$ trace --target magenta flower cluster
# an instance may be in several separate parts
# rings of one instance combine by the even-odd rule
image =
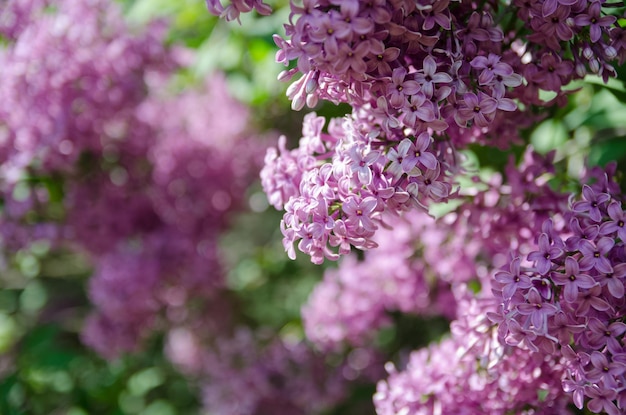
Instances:
[[[506,148],[519,141],[519,128],[539,119],[535,107],[564,103],[567,93],[562,86],[591,72],[606,79],[616,74],[611,62],[625,60],[624,29],[616,25],[611,6],[603,10],[601,2],[514,2],[506,27],[502,26],[498,2],[484,2],[478,11],[470,2],[332,1],[307,1],[300,7],[292,3],[286,39],[275,35],[278,62],[296,67],[284,71],[278,78],[288,80],[300,73],[301,77],[291,84],[287,92],[294,109],[314,106],[321,100],[350,104],[354,110],[348,120],[333,121],[323,133],[324,121],[311,116],[306,120],[298,150],[271,150],[266,161],[263,184],[272,204],[287,211],[282,226],[286,249],[293,258],[292,241],[316,263],[342,255],[352,246],[360,249],[369,248],[382,211],[398,212],[411,207],[444,201],[453,196],[452,178],[460,168],[458,150],[473,142]],[[556,96],[547,103],[539,92],[550,91]]]
[[[1,28],[9,40],[0,57],[2,63],[0,115],[2,142],[0,146],[2,214],[0,221],[0,239],[6,252],[27,248],[31,242],[49,240],[56,249],[66,249],[86,255],[95,270],[89,284],[90,297],[98,311],[89,320],[83,339],[107,358],[134,349],[163,321],[177,322],[192,317],[183,307],[187,300],[209,302],[225,284],[216,240],[228,224],[229,213],[242,208],[244,192],[255,176],[264,144],[246,130],[247,110],[228,96],[222,78],[212,77],[203,88],[177,95],[164,94],[169,76],[177,66],[178,51],[164,48],[164,29],[158,25],[149,26],[143,33],[134,34],[126,25],[119,9],[104,2],[65,0],[51,3],[44,1],[13,1],[3,4]]]
[[[451,413],[463,408],[464,413],[570,413],[568,406],[572,401],[581,408],[585,403],[592,412],[620,413],[618,397],[623,377],[623,337],[626,327],[623,323],[622,243],[618,236],[622,213],[613,199],[620,194],[611,178],[612,170],[591,170],[592,185],[584,187],[582,199],[578,201],[554,190],[548,184],[552,154],[545,158],[528,151],[520,166],[508,165],[505,178],[495,174],[487,183],[475,177],[473,186],[465,186],[465,203],[435,222],[421,212],[407,212],[400,218],[388,221],[390,228],[377,233],[378,249],[366,252],[362,261],[347,257],[336,270],[329,270],[302,310],[308,338],[321,348],[337,348],[347,344],[359,346],[371,340],[378,330],[388,322],[389,313],[398,311],[422,315],[443,314],[452,320],[450,338],[414,352],[401,371],[389,364],[387,379],[380,381],[374,400],[378,413],[391,414]],[[612,266],[612,274],[604,274],[594,268]],[[595,224],[591,218],[597,206],[600,216]],[[515,253],[524,253],[529,260],[522,263]],[[564,226],[566,216],[576,231]],[[575,294],[570,293],[567,284],[574,284]],[[598,242],[603,238],[612,238],[612,242]],[[577,259],[564,259],[566,253]],[[567,248],[571,243],[581,248]],[[503,271],[492,271],[502,265]]]
[[[626,215],[623,210],[621,193],[610,171],[583,185],[581,198],[573,198],[549,220],[544,221],[533,250],[525,255],[516,256],[507,267],[495,274],[496,293],[501,302],[497,316],[499,339],[507,344],[536,352],[559,356],[566,369],[563,388],[572,395],[576,406],[582,410],[586,398],[588,408],[595,413],[603,411],[612,415],[622,413],[626,405],[626,395],[623,391],[626,366],[624,347],[624,301],[626,269],[624,247],[624,222]]]
[[[400,217],[392,217],[386,222],[387,228],[383,228],[376,235],[377,248],[366,252],[360,262],[353,256],[346,257],[337,269],[330,269],[325,272],[323,280],[317,284],[301,311],[307,338],[321,349],[340,349],[343,345],[362,346],[368,344],[374,339],[379,329],[390,324],[390,313],[397,312],[428,316],[442,315],[452,320],[457,316],[452,287],[474,280],[481,271],[477,269],[476,257],[482,248],[479,242],[466,233],[467,227],[456,226],[457,232],[450,232],[451,223],[435,221],[422,211],[410,211]]]
[[[444,202],[453,194],[451,180],[445,174],[440,161],[449,147],[444,143],[436,145],[428,132],[423,132],[417,137],[405,138],[394,148],[388,149],[395,144],[380,139],[372,140],[368,132],[368,121],[357,118],[332,119],[326,133],[322,131],[326,119],[312,113],[305,117],[302,137],[299,148],[290,151],[285,148],[285,138],[281,138],[280,153],[273,149],[268,150],[261,176],[264,189],[271,204],[286,211],[281,226],[285,248],[291,258],[295,258],[294,242],[298,244],[298,249],[310,255],[313,263],[320,263],[327,259],[335,260],[351,251],[352,247],[365,249],[377,246],[372,238],[381,224],[385,214],[393,214],[413,208],[426,209],[425,205],[431,201]]]
[[[389,379],[380,382],[374,400],[379,414],[485,413],[566,414],[570,403],[595,413],[620,414],[625,409],[624,342],[624,222],[622,196],[613,179],[614,171],[594,169],[583,179],[582,196],[574,198],[547,183],[554,171],[553,154],[542,157],[527,150],[519,167],[510,162],[504,177],[494,173],[489,180],[472,177],[473,184],[458,185],[464,173],[459,150],[472,143],[508,149],[513,143],[524,143],[518,132],[542,118],[542,108],[567,104],[569,82],[594,73],[605,81],[616,74],[613,64],[626,62],[626,31],[618,19],[624,16],[624,4],[593,0],[517,0],[505,5],[500,2],[369,0],[305,0],[301,5],[290,2],[291,12],[284,37],[276,35],[277,61],[288,67],[278,79],[295,80],[286,91],[294,110],[315,106],[321,101],[350,104],[353,113],[340,120],[326,121],[312,113],[306,116],[298,148],[287,150],[285,138],[267,154],[261,180],[271,205],[286,210],[281,225],[285,250],[292,259],[297,248],[318,263],[360,250],[378,247],[380,251],[342,262],[337,270],[329,270],[303,310],[308,336],[322,348],[333,348],[344,342],[358,345],[368,341],[393,311],[428,313],[429,288],[444,286],[452,307],[457,309],[450,339],[413,353],[404,371],[389,367]],[[460,204],[436,224],[444,236],[429,246],[419,220],[406,212],[456,198]],[[469,277],[454,278],[454,267],[439,269],[435,264],[447,261],[449,245],[468,260]],[[392,227],[393,242],[386,242],[385,227]],[[431,269],[435,283],[424,284]]]
[[[412,352],[404,369],[400,371],[391,363],[387,364],[388,378],[379,382],[374,398],[377,414],[392,415],[403,413],[414,415],[462,413],[468,415],[490,414],[559,415],[571,414],[568,408],[569,400],[562,390],[560,380],[563,370],[556,357],[534,354],[518,348],[511,349],[499,342],[485,314],[494,308],[495,300],[491,295],[478,297],[459,290],[454,297],[457,302],[459,318],[451,324],[451,336],[438,343]]]

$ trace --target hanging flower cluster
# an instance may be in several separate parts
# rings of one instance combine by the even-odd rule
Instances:
[[[274,206],[287,209],[282,227],[287,251],[294,257],[290,242],[297,242],[300,250],[310,255],[316,264],[347,252],[349,244],[362,250],[372,246],[371,238],[378,226],[378,214],[443,201],[453,196],[453,178],[460,168],[458,150],[473,142],[505,148],[520,141],[519,130],[540,118],[537,107],[564,103],[568,92],[563,88],[573,80],[594,72],[605,79],[616,74],[611,62],[625,60],[624,29],[616,25],[611,4],[603,11],[601,2],[515,2],[513,9],[498,2],[483,2],[479,11],[471,2],[347,1],[307,1],[301,6],[291,5],[290,23],[286,25],[287,38],[274,36],[279,49],[276,61],[288,65],[295,61],[296,66],[283,72],[278,78],[287,80],[302,74],[287,90],[294,109],[317,105],[319,100],[351,104],[353,114],[342,122],[333,121],[323,134],[324,121],[312,116],[304,121],[303,138],[297,149],[287,152],[283,144],[280,151],[269,150],[264,176],[265,190]],[[318,176],[334,194],[320,192]],[[540,98],[541,91],[549,91],[554,96],[549,102]],[[334,230],[334,221],[339,221],[339,229]]]
[[[625,402],[623,380],[626,373],[626,361],[624,357],[624,335],[626,328],[624,321],[626,262],[624,247],[624,214],[621,194],[611,170],[596,175],[590,183],[583,185],[580,200],[574,198],[551,218],[543,222],[533,250],[525,255],[515,256],[505,268],[495,274],[497,298],[502,301],[497,315],[499,338],[501,342],[536,352],[559,356],[566,368],[566,375],[562,387],[572,394],[575,405],[581,410],[587,397],[587,407],[594,412],[606,412],[611,415],[623,413]]]
[[[413,208],[425,209],[425,204],[431,201],[445,202],[452,194],[451,180],[446,176],[436,155],[443,157],[449,147],[444,142],[437,146],[427,131],[412,141],[406,137],[394,150],[391,143],[367,136],[367,121],[351,118],[331,120],[328,133],[323,133],[324,118],[309,113],[305,118],[300,148],[289,151],[285,148],[285,138],[281,139],[280,153],[272,149],[268,150],[261,176],[263,185],[271,204],[280,209],[284,206],[286,213],[281,224],[285,248],[291,258],[295,257],[294,243],[298,241],[298,248],[311,256],[312,262],[321,263],[326,258],[334,260],[350,251],[352,246],[363,249],[376,246],[372,238],[382,221],[384,214],[395,213]]]

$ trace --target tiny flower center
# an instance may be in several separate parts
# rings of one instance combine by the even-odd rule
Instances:
[[[601,253],[597,251],[595,252],[594,252],[593,256],[595,257],[593,258],[598,258],[602,255],[599,254]]]

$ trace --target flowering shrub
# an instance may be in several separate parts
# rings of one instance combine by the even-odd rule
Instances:
[[[571,81],[592,72],[606,79],[616,74],[611,63],[618,58],[623,61],[623,47],[612,36],[622,36],[623,28],[612,26],[617,17],[609,15],[600,18],[600,3],[569,4],[525,5],[507,11],[512,16],[498,16],[499,2],[486,2],[479,13],[470,4],[441,2],[411,4],[400,2],[360,2],[355,0],[335,5],[328,2],[309,2],[303,8],[292,5],[291,22],[285,29],[290,39],[274,38],[280,49],[276,60],[285,64],[297,59],[297,66],[280,74],[281,79],[289,79],[300,71],[303,76],[289,87],[288,94],[295,109],[301,109],[306,102],[312,107],[321,99],[350,104],[354,110],[349,120],[331,122],[327,133],[322,133],[323,120],[310,117],[304,123],[302,140],[297,150],[268,153],[263,177],[266,192],[275,208],[285,207],[286,213],[282,226],[287,251],[293,256],[289,243],[299,241],[298,249],[310,255],[314,263],[346,253],[350,247],[367,248],[383,214],[403,211],[456,197],[452,184],[460,168],[458,151],[471,143],[507,148],[520,141],[519,128],[538,120],[537,107],[564,103],[568,92],[562,88]],[[556,96],[548,102],[540,99],[539,91],[552,91]],[[505,28],[494,22],[494,16],[510,24]],[[340,241],[346,241],[336,253],[327,246],[340,246]],[[537,41],[550,37],[550,42]]]
[[[322,101],[350,104],[351,115],[327,122],[313,113],[306,115],[298,147],[290,151],[282,137],[278,150],[269,149],[261,176],[270,204],[285,211],[280,227],[288,257],[295,258],[295,246],[317,264],[350,254],[353,249],[367,250],[362,259],[348,258],[335,270],[328,270],[302,311],[309,339],[323,348],[335,348],[344,343],[359,345],[369,340],[394,312],[447,315],[452,321],[450,339],[414,352],[401,372],[389,365],[389,379],[380,382],[374,400],[379,414],[475,413],[570,413],[568,404],[595,413],[618,414],[624,412],[624,268],[622,196],[613,167],[588,169],[571,177],[580,184],[572,187],[553,163],[554,153],[542,158],[528,146],[521,164],[510,162],[504,176],[493,174],[487,181],[472,173],[464,163],[464,149],[477,145],[509,150],[515,145],[528,145],[522,130],[543,119],[547,107],[564,107],[573,89],[567,85],[592,73],[606,81],[617,75],[614,65],[624,63],[624,4],[593,1],[469,2],[430,1],[318,1],[292,2],[285,37],[275,35],[278,62],[290,67],[278,76],[284,81],[299,76],[286,91],[295,111]],[[455,204],[438,220],[425,215],[443,201]],[[210,11],[220,11],[221,4],[208,0]],[[247,9],[235,2],[228,7],[243,13]],[[224,10],[227,19],[238,17]]]
[[[265,43],[257,38],[223,61],[207,53],[206,44],[219,44],[228,26],[213,22],[201,46],[191,29],[185,42],[199,51],[180,46],[165,20],[134,28],[116,3],[99,0],[10,0],[0,4],[0,210],[1,282],[14,285],[0,292],[0,353],[0,398],[1,413],[177,413],[180,407],[157,398],[168,383],[162,374],[175,369],[198,395],[180,411],[195,405],[207,414],[495,414],[620,414],[626,410],[624,203],[617,160],[623,139],[626,6],[622,3],[580,0],[495,1],[309,0],[288,3],[283,35],[266,36],[277,47],[276,58],[292,110],[314,109],[303,117],[298,144],[282,135],[271,149],[250,119],[281,111],[264,101],[253,112],[231,98],[225,76],[212,74],[203,83],[191,80],[200,69],[187,66],[198,57],[236,73],[238,63],[258,60]],[[74,404],[38,406],[43,385],[51,384],[55,395],[91,384],[80,376],[74,382],[69,374],[83,371],[83,365],[59,357],[46,360],[49,342],[35,330],[49,321],[71,333],[111,362],[106,385],[120,392],[90,405],[81,393]],[[271,14],[271,7],[260,0],[206,1],[209,12],[255,30],[256,20],[243,13]],[[320,281],[308,262],[289,262],[271,255],[271,217],[253,184],[258,172],[268,203],[281,212],[282,248],[292,260],[302,251],[324,273]],[[161,365],[121,380],[125,358],[142,355]],[[76,291],[45,306],[48,287],[62,274],[57,292]],[[23,349],[44,363],[24,371]],[[73,302],[82,295],[90,300],[87,318]],[[126,12],[147,7],[147,2],[126,3]],[[75,265],[81,278],[68,280]],[[248,205],[260,215],[245,214]]]
[[[319,413],[339,403],[350,389],[349,381],[368,368],[368,364],[327,366],[328,355],[317,354],[299,339],[286,340],[273,329],[254,326],[245,321],[226,280],[227,269],[219,243],[236,213],[245,210],[247,190],[259,170],[265,148],[264,139],[249,126],[249,109],[235,101],[227,91],[223,76],[211,75],[203,85],[177,93],[177,76],[194,53],[177,46],[165,47],[166,26],[157,22],[137,32],[126,24],[119,8],[107,1],[57,0],[14,1],[1,5],[0,29],[6,41],[1,53],[0,102],[0,198],[2,205],[0,244],[8,264],[45,242],[51,259],[66,252],[87,259],[87,292],[94,309],[83,324],[81,340],[109,360],[121,359],[124,354],[142,352],[157,335],[167,338],[166,353],[171,362],[202,390],[204,409],[218,413]]]

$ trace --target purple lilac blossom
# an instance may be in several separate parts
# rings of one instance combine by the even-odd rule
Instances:
[[[428,414],[459,414],[473,415],[486,414],[503,415],[508,413],[531,414],[571,414],[567,407],[569,401],[561,388],[561,378],[565,369],[555,357],[539,355],[519,348],[512,349],[499,340],[494,326],[486,317],[487,313],[497,310],[494,297],[477,296],[460,290],[456,294],[459,319],[452,323],[452,334],[439,343],[412,352],[405,367],[400,371],[391,363],[387,364],[388,378],[378,383],[374,401],[378,415],[394,415],[399,413],[415,415]]]
[[[299,249],[310,255],[313,262],[320,263],[327,259],[334,260],[350,251],[350,246],[365,249],[376,245],[372,238],[381,225],[385,215],[398,213],[416,207],[423,209],[431,202],[442,202],[453,196],[451,179],[439,168],[449,147],[444,143],[434,143],[430,133],[424,132],[417,138],[405,139],[401,134],[392,143],[367,134],[367,121],[357,118],[332,119],[326,133],[319,127],[325,120],[312,113],[306,116],[299,148],[290,151],[285,148],[286,139],[281,139],[279,151],[269,148],[265,160],[265,166],[261,172],[262,184],[271,204],[286,211],[281,226],[283,232],[285,249],[292,258],[296,255],[292,245],[297,244]],[[398,149],[393,149],[394,143],[398,143]]]
[[[297,67],[283,71],[279,78],[287,81],[300,73],[301,77],[293,82],[287,92],[295,110],[314,105],[321,100],[352,105],[355,127],[342,124],[347,131],[363,131],[353,146],[355,134],[322,135],[322,142],[330,139],[324,150],[297,149],[287,152],[281,143],[281,158],[276,150],[269,152],[264,177],[265,189],[273,205],[288,210],[282,228],[286,234],[285,247],[292,258],[295,251],[291,244],[303,238],[307,243],[297,244],[317,263],[339,256],[326,246],[330,235],[316,226],[304,225],[300,231],[300,218],[311,218],[305,206],[319,205],[317,198],[305,193],[312,175],[302,175],[306,170],[314,171],[325,163],[331,163],[341,177],[348,170],[337,165],[336,155],[343,161],[345,153],[358,154],[367,162],[352,171],[360,183],[373,188],[377,172],[385,178],[387,189],[392,176],[411,198],[405,203],[383,198],[375,209],[380,212],[427,206],[432,198],[436,203],[453,196],[448,185],[441,186],[441,177],[451,178],[460,170],[458,150],[473,142],[507,148],[519,141],[519,128],[539,119],[535,106],[565,105],[567,93],[562,88],[572,80],[594,72],[605,79],[616,74],[612,64],[617,56],[623,57],[624,45],[617,40],[625,29],[614,27],[615,17],[603,14],[601,2],[515,2],[511,13],[517,12],[519,19],[507,33],[493,21],[498,3],[485,2],[478,13],[469,2],[428,2],[423,3],[346,1],[338,5],[326,0],[312,0],[301,6],[291,5],[290,21],[286,26],[286,37],[274,37],[278,48],[277,61],[287,66],[295,62]],[[422,134],[428,134],[432,151],[412,177],[407,168],[405,139],[422,148]],[[329,210],[327,215],[339,220],[341,204],[329,197],[323,202]],[[362,238],[370,239],[375,226],[350,235],[358,241],[353,246],[363,250]],[[538,97],[541,90],[556,92],[556,97],[548,103]],[[353,184],[340,188],[361,202]],[[272,184],[273,176],[291,179]],[[564,57],[562,50],[572,50],[571,56]],[[408,174],[408,180],[400,177],[401,173]]]
[[[546,221],[537,223],[539,250],[528,253],[513,252],[514,264],[521,263],[520,272],[524,277],[551,287],[540,294],[536,286],[516,285],[513,290],[502,285],[497,277],[494,293],[500,297],[501,305],[495,321],[499,321],[499,340],[526,350],[533,350],[558,357],[565,368],[562,379],[564,391],[571,394],[575,405],[581,410],[585,405],[592,412],[604,411],[610,414],[618,414],[624,411],[623,381],[626,368],[623,343],[626,326],[623,322],[626,267],[623,241],[619,235],[622,227],[613,225],[621,218],[622,196],[614,180],[613,171],[610,165],[605,171],[595,167],[584,179],[580,200],[573,198],[551,211],[550,227],[546,227]],[[521,336],[526,339],[524,343],[512,339]],[[543,230],[551,230],[549,238]],[[601,234],[598,225],[605,230]]]
[[[0,55],[3,66],[0,87],[3,97],[0,108],[3,139],[0,147],[2,199],[5,206],[0,224],[2,248],[18,250],[38,239],[51,240],[54,249],[69,249],[87,257],[95,269],[89,284],[89,295],[96,308],[83,333],[83,340],[109,359],[123,352],[137,350],[146,337],[170,323],[180,324],[206,309],[224,288],[224,277],[217,240],[228,225],[231,215],[243,208],[245,191],[256,175],[264,145],[247,130],[248,110],[227,95],[223,78],[216,76],[197,91],[174,95],[165,93],[172,72],[182,65],[185,51],[164,47],[164,27],[155,24],[135,34],[124,22],[120,8],[105,1],[64,0],[53,3],[42,1],[3,3],[0,29],[8,39]],[[189,301],[198,304],[196,311],[183,310],[181,305]],[[59,186],[58,195],[49,191],[48,182]]]
[[[373,238],[377,248],[364,253],[364,259],[359,261],[353,256],[344,259],[337,269],[327,270],[322,281],[314,290],[302,311],[307,337],[319,347],[325,349],[336,349],[345,344],[361,345],[372,339],[378,329],[390,323],[389,313],[398,312],[425,315],[442,315],[450,319],[456,318],[456,302],[451,300],[453,287],[466,284],[488,285],[491,277],[488,271],[494,263],[504,264],[503,252],[523,246],[528,250],[532,244],[532,230],[523,226],[539,219],[533,206],[556,206],[567,201],[567,197],[555,195],[533,172],[536,163],[544,162],[544,158],[528,153],[521,167],[510,166],[508,172],[509,184],[503,184],[501,179],[494,175],[489,183],[476,178],[474,187],[465,187],[466,203],[437,220],[420,211],[403,212],[400,216],[386,216],[383,220],[384,226]],[[499,272],[496,279],[507,287],[508,296],[512,296],[517,287],[531,288],[534,283],[520,271],[518,261],[511,265],[510,272]],[[533,204],[528,204],[528,196],[533,194]]]

